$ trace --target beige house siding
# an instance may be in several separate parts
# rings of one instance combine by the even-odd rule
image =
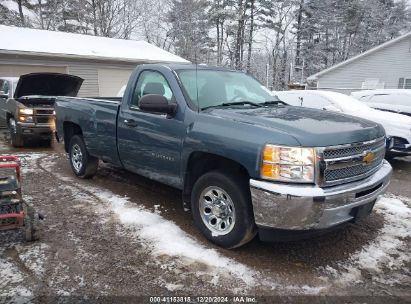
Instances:
[[[98,97],[99,93],[98,80],[97,69],[95,65],[87,64],[75,63],[71,63],[69,67],[68,73],[74,75],[78,76],[84,79],[84,81],[82,85],[78,95],[84,97],[88,96],[89,97]]]
[[[128,69],[104,68],[98,68],[98,74],[99,92],[100,96],[116,96],[121,88],[126,85],[130,76],[133,71],[132,69],[126,70]]]
[[[116,96],[118,83],[124,83],[125,75],[129,76],[137,65],[136,63],[126,63],[103,61],[81,60],[65,60],[63,59],[33,56],[9,55],[2,54],[0,57],[0,76],[19,76],[23,74],[37,72],[58,72],[67,73],[81,77],[84,81],[78,96],[98,97],[110,92],[112,96]],[[103,71],[104,79],[103,84],[107,84],[110,77],[110,72],[112,73],[113,81],[113,87],[109,90],[102,90],[99,86],[99,71]]]
[[[411,37],[401,40],[388,46],[328,72],[318,76],[317,83],[317,88],[343,89],[343,93],[349,93],[357,89],[361,89],[363,82],[373,80],[377,81],[387,89],[393,89],[398,88],[399,78],[406,78],[411,79]]]

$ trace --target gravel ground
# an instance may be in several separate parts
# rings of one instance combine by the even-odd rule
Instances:
[[[104,302],[150,302],[150,298],[136,298],[140,296],[205,296],[229,296],[232,302],[232,296],[281,296],[277,298],[259,298],[259,302],[316,302],[319,298],[323,302],[399,303],[411,300],[410,242],[411,236],[411,157],[391,161],[395,170],[390,190],[376,206],[372,215],[361,222],[311,240],[289,243],[264,243],[256,239],[244,247],[234,250],[223,250],[206,241],[194,226],[190,214],[183,211],[179,191],[102,163],[97,176],[90,180],[82,180],[74,178],[61,145],[55,143],[52,148],[37,146],[16,150],[10,148],[4,133],[0,139],[0,154],[15,154],[23,159],[23,193],[26,200],[32,201],[45,216],[40,229],[41,241],[25,244],[21,231],[9,231],[0,233],[0,302],[83,302],[88,299]]]

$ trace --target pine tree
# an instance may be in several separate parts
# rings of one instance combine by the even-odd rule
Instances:
[[[171,30],[172,34],[175,38],[175,42],[174,46],[177,54],[193,62],[209,62],[208,56],[213,45],[211,38],[209,36],[209,31],[211,27],[207,14],[208,4],[206,1],[198,0],[173,0],[171,10],[168,15],[168,19],[171,25]]]

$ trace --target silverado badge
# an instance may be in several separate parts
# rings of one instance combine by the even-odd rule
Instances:
[[[364,165],[368,165],[369,164],[375,159],[375,154],[373,152],[369,151],[365,153],[363,157],[363,161]]]

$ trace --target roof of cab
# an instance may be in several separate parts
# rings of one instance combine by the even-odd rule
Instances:
[[[150,64],[144,64],[139,66],[150,68],[148,67],[152,67],[160,65],[168,68],[172,70],[209,70],[222,71],[226,71],[242,73],[242,71],[239,71],[231,69],[224,67],[213,66],[202,64],[182,63],[166,63],[152,64],[148,63]]]

